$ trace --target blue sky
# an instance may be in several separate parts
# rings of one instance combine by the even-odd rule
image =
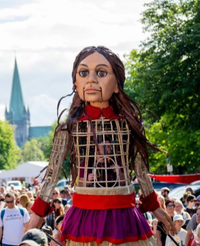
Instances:
[[[17,60],[23,94],[25,105],[31,109],[31,126],[50,125],[56,120],[56,108],[59,98],[71,92],[72,88],[71,75],[71,71],[74,58],[83,47],[91,45],[103,45],[108,47],[118,54],[123,61],[123,54],[127,54],[133,49],[138,48],[139,44],[145,37],[142,31],[142,27],[139,21],[140,15],[144,9],[143,4],[150,1],[144,0],[84,0],[21,0],[0,0],[0,119],[4,119],[4,112],[5,106],[9,107],[15,56]],[[69,107],[72,98],[62,100],[61,108]]]

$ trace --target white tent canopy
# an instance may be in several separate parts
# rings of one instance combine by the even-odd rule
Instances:
[[[40,171],[49,164],[47,163],[49,162],[39,161],[29,161],[27,162],[26,162],[17,166],[16,169],[13,169],[8,171],[2,170],[0,174],[0,181],[4,181],[3,182],[15,179],[17,178],[17,179],[21,178],[24,180],[25,178],[25,182],[28,183],[32,184],[35,177],[39,175],[39,174],[41,175],[37,178],[38,182],[42,182],[41,181],[45,173],[45,171],[44,171],[40,174]]]

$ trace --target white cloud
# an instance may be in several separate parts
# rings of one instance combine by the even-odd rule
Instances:
[[[5,105],[4,104],[0,104],[0,120],[4,121],[5,119]]]
[[[16,53],[24,100],[25,104],[30,107],[31,119],[32,126],[37,125],[50,125],[55,120],[56,114],[56,104],[60,97],[71,92],[72,85],[71,80],[71,73],[73,61],[77,53],[86,46],[93,45],[104,45],[110,48],[115,52],[119,54],[123,60],[123,53],[129,53],[133,48],[137,48],[140,42],[144,37],[141,26],[138,20],[143,9],[143,3],[150,0],[83,0],[75,0],[71,1],[61,0],[30,0],[28,1],[10,1],[5,4],[0,6],[0,31],[1,35],[0,42],[0,93],[1,91],[0,103],[9,106],[11,91],[15,51]],[[71,98],[64,101],[68,104]]]
[[[57,100],[54,99],[49,97],[49,96],[44,94],[40,94],[29,99],[29,104],[30,104],[29,108],[31,113],[31,125],[34,126],[39,126],[43,125],[43,126],[51,124],[53,124],[53,123],[57,118],[56,109],[57,111]],[[49,122],[49,120],[50,119],[53,121]]]

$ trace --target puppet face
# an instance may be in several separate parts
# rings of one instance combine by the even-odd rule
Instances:
[[[80,63],[77,69],[76,79],[75,84],[80,98],[85,101],[89,102],[93,106],[103,108],[109,106],[109,100],[113,93],[118,93],[118,89],[117,80],[113,71],[112,67],[106,58],[102,55],[96,52],[83,59]]]

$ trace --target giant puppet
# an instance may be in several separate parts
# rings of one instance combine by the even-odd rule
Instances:
[[[174,229],[171,219],[160,206],[155,192],[147,172],[149,168],[147,148],[156,149],[145,137],[141,114],[137,103],[132,100],[123,90],[125,78],[125,73],[123,64],[117,55],[107,48],[101,46],[95,47],[85,47],[77,56],[74,62],[72,74],[74,96],[66,122],[58,124],[56,129],[49,163],[40,196],[35,202],[32,209],[35,213],[30,224],[32,226],[43,217],[50,213],[52,209],[49,202],[54,188],[60,176],[63,161],[69,150],[71,163],[72,183],[75,187],[75,191],[73,199],[73,205],[68,211],[65,217],[62,228],[62,238],[67,240],[67,244],[77,246],[83,243],[89,245],[127,244],[132,245],[153,245],[152,232],[142,213],[146,211],[152,211],[155,216],[164,223],[167,231],[173,233]],[[135,205],[135,195],[131,179],[133,171],[138,180],[143,194],[141,198],[142,204],[139,210]]]

